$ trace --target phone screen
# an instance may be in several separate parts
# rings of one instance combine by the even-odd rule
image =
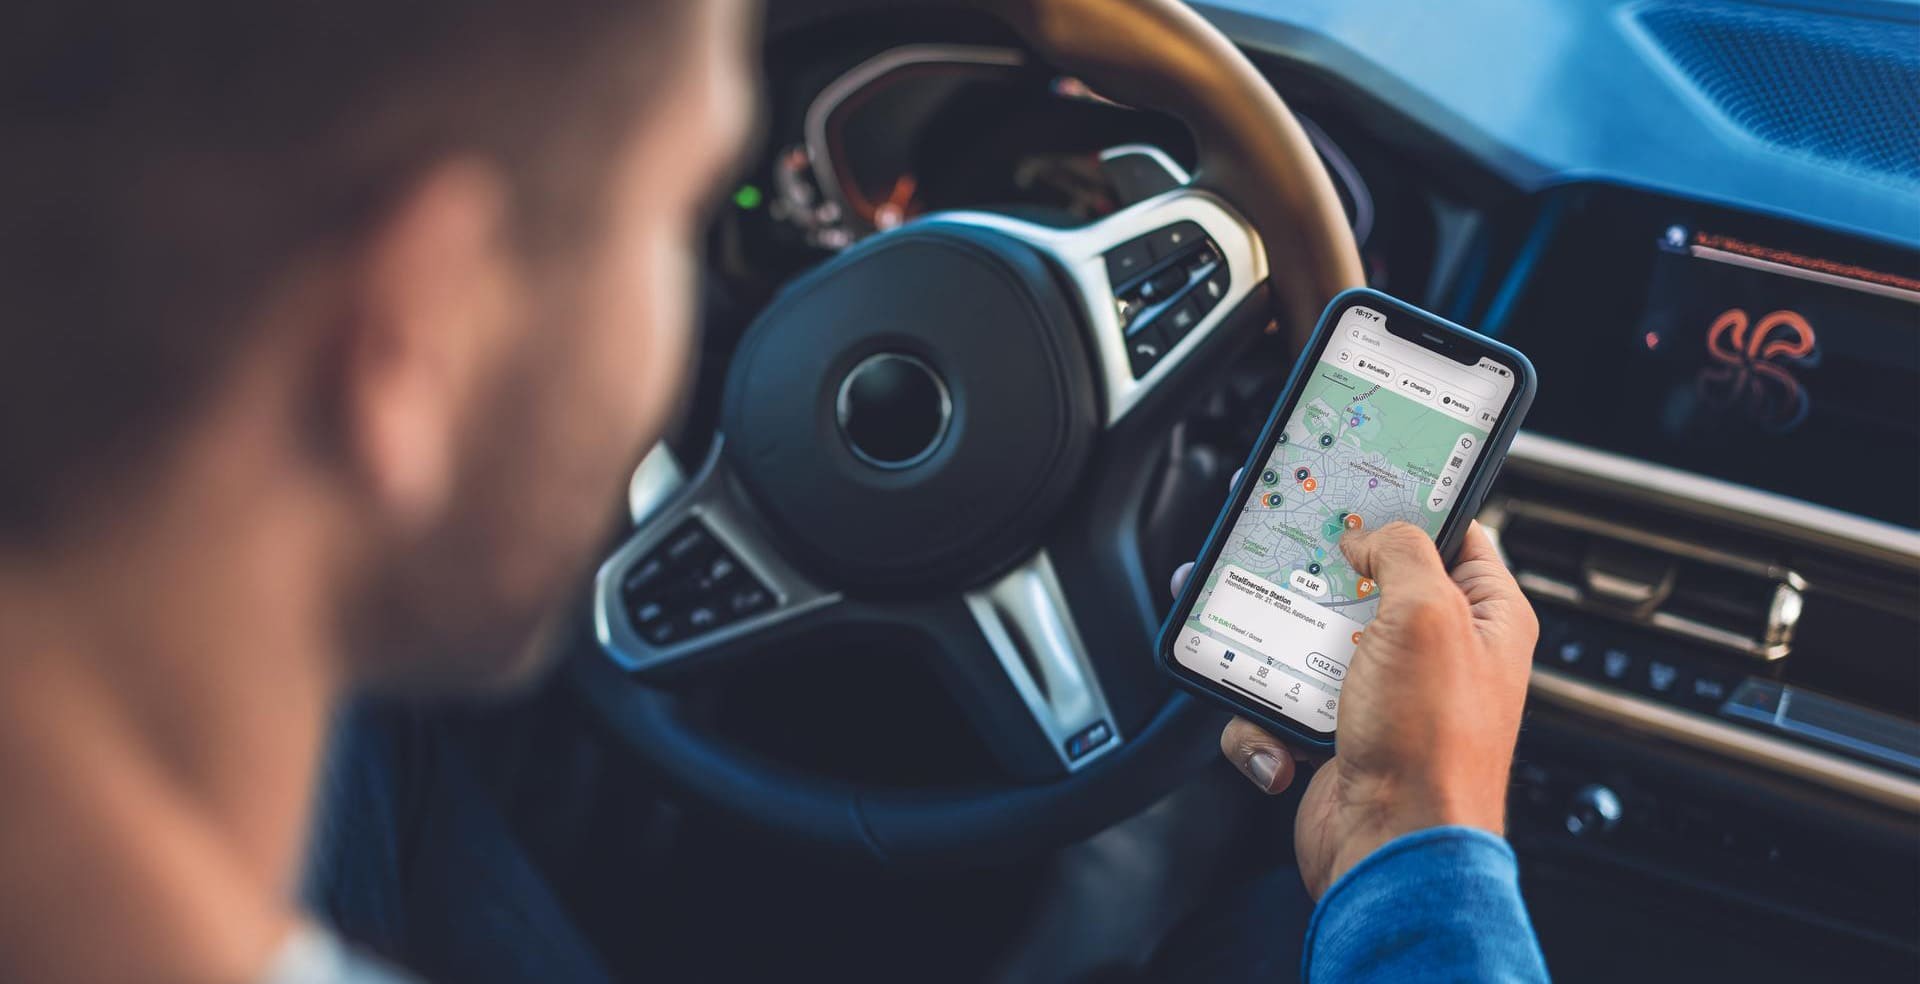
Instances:
[[[1342,687],[1354,650],[1381,602],[1380,587],[1351,569],[1337,543],[1347,530],[1405,520],[1438,537],[1518,382],[1512,368],[1487,357],[1470,364],[1456,360],[1388,330],[1388,314],[1358,304],[1344,309],[1306,377],[1247,498],[1242,501],[1171,652],[1182,666],[1319,733],[1334,732]],[[1418,334],[1412,322],[1396,328]]]

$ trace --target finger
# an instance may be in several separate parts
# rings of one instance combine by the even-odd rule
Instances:
[[[1491,535],[1475,520],[1467,530],[1452,577],[1468,601],[1476,629],[1488,638],[1513,645],[1502,647],[1502,651],[1530,655],[1538,636],[1538,620],[1529,601],[1500,556]]]
[[[1291,784],[1295,774],[1295,762],[1286,748],[1269,734],[1248,720],[1236,716],[1221,734],[1221,750],[1228,760],[1263,792],[1273,794],[1283,791]]]
[[[1410,523],[1398,520],[1375,530],[1356,530],[1347,532],[1340,541],[1341,548],[1356,572],[1377,582],[1385,595],[1422,594],[1443,589],[1453,593],[1454,588],[1435,545],[1425,532]]]
[[[1464,536],[1451,576],[1471,603],[1477,605],[1486,601],[1519,599],[1524,597],[1522,591],[1502,559],[1492,537],[1476,519],[1471,522]]]

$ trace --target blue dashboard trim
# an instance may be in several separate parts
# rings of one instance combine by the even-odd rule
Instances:
[[[1535,222],[1481,322],[1480,331],[1492,337],[1500,337],[1515,302],[1529,281],[1532,270],[1551,241],[1559,223],[1567,199],[1560,195],[1549,195],[1542,207]]]
[[[1248,49],[1322,70],[1402,113],[1524,191],[1537,192],[1556,185],[1590,182],[1624,185],[1815,225],[1920,249],[1920,188],[1890,176],[1870,176],[1736,131],[1668,61],[1651,51],[1634,23],[1634,10],[1663,0],[1529,0],[1523,3],[1426,3],[1403,0],[1203,0],[1194,6]],[[1845,5],[1814,2],[1763,5],[1823,17],[1863,18],[1883,22],[1889,30],[1911,30],[1920,45],[1920,2],[1867,2]]]

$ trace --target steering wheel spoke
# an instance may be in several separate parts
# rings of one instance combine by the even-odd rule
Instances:
[[[644,676],[662,677],[698,671],[831,618],[843,601],[841,593],[820,584],[785,560],[766,540],[764,524],[722,454],[719,440],[700,471],[682,486],[655,478],[647,489],[652,501],[632,503],[640,526],[602,565],[595,579],[593,606],[595,634],[606,656],[622,668]],[[647,467],[662,470],[651,455]]]
[[[957,627],[956,634],[965,639],[944,668],[950,692],[956,694],[990,748],[1009,773],[1020,779],[1054,778],[1085,768],[1120,746],[1120,731],[1054,568],[1044,550],[992,582],[965,593],[962,599],[973,633]]]
[[[1017,239],[1048,257],[1070,282],[1089,331],[1104,402],[1104,423],[1113,427],[1153,391],[1168,382],[1268,278],[1266,251],[1252,224],[1219,198],[1206,190],[1183,186],[1140,202],[1088,225],[1061,229],[993,212],[957,211],[934,213],[918,221],[983,227]]]

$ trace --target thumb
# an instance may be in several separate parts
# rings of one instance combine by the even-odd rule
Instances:
[[[1453,586],[1435,544],[1424,531],[1410,523],[1397,521],[1375,530],[1354,530],[1341,537],[1340,546],[1355,571],[1397,594],[1418,594],[1445,589],[1452,592]]]
[[[1236,716],[1221,734],[1221,751],[1244,775],[1265,793],[1274,794],[1286,790],[1294,778],[1295,764],[1293,757],[1278,740],[1248,720]]]

